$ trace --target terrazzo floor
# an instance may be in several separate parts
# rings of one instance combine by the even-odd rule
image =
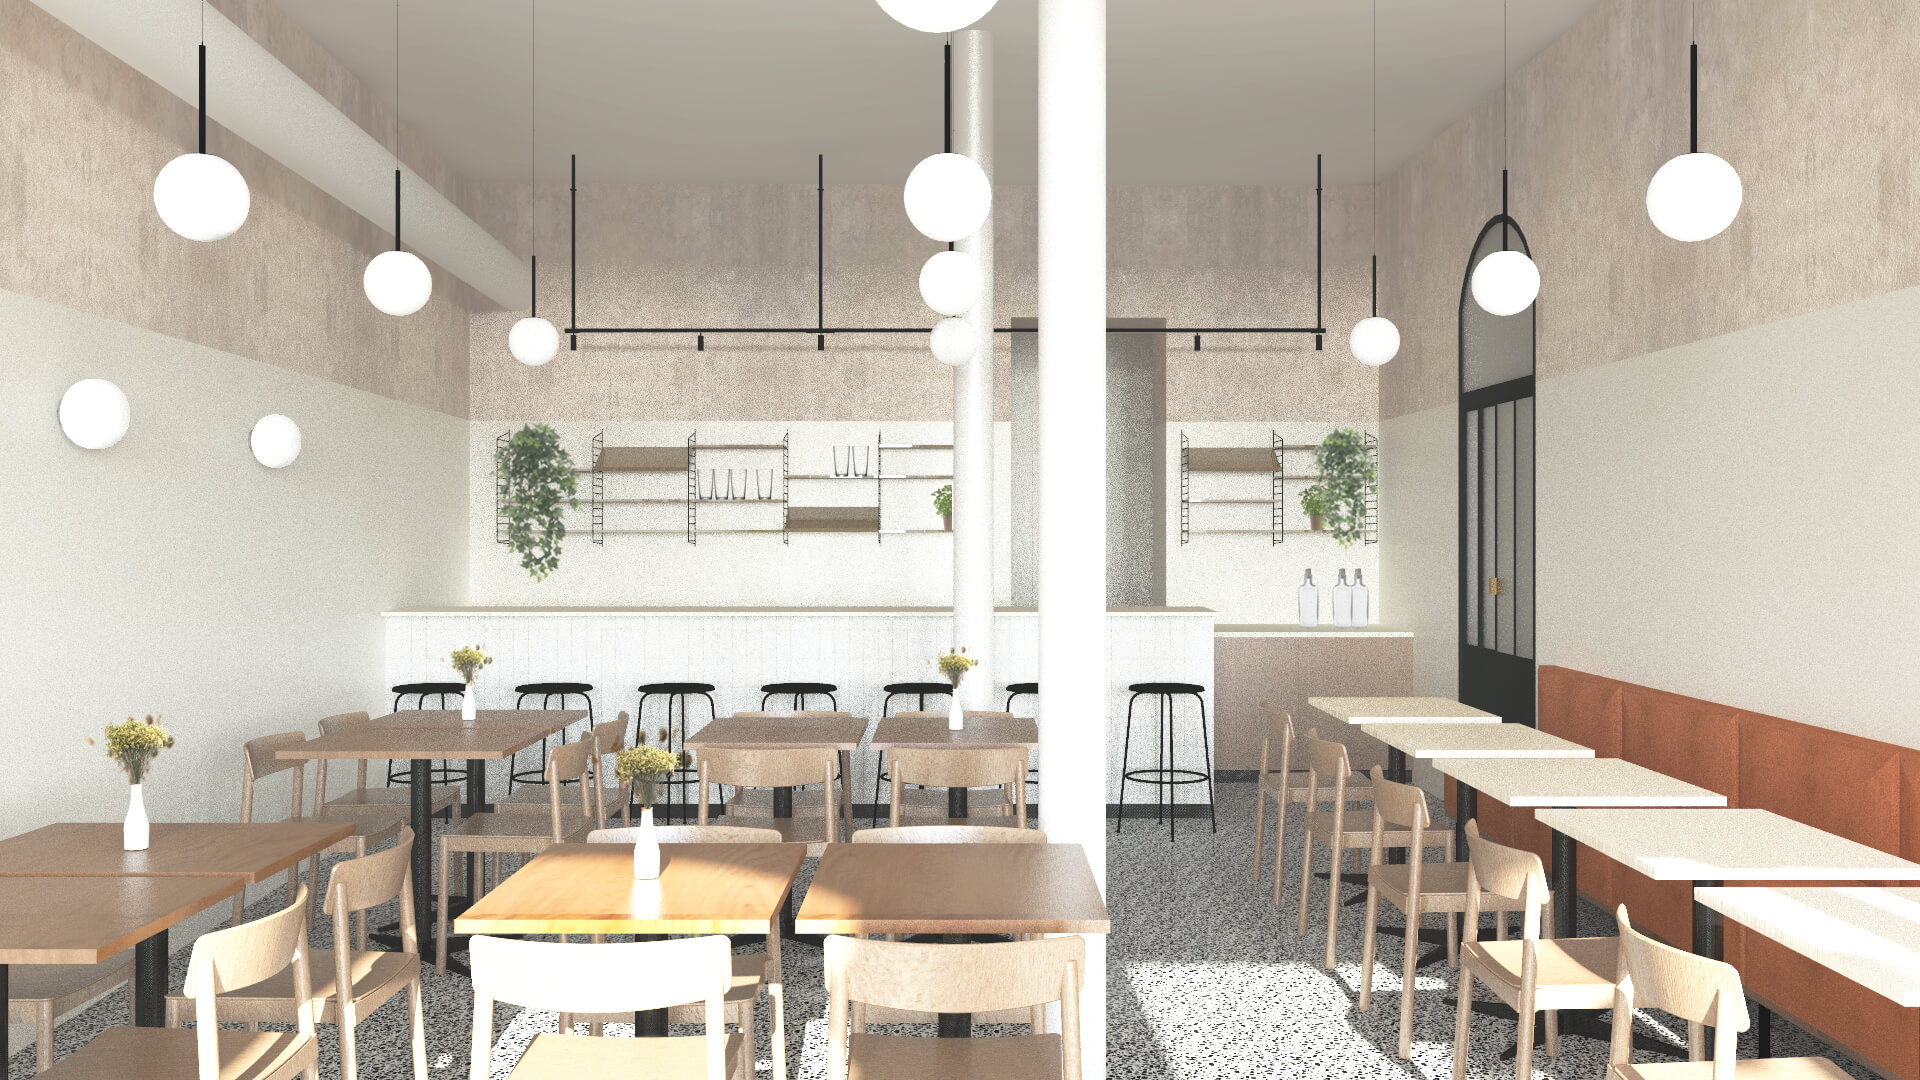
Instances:
[[[1399,939],[1382,938],[1371,1011],[1357,1012],[1363,907],[1343,908],[1336,970],[1322,969],[1324,882],[1315,881],[1312,929],[1305,938],[1295,935],[1300,830],[1296,814],[1288,840],[1290,879],[1279,908],[1270,905],[1270,885],[1251,882],[1253,785],[1220,784],[1219,833],[1210,835],[1203,819],[1183,819],[1176,844],[1150,820],[1129,819],[1119,837],[1108,834],[1109,904],[1115,926],[1108,951],[1108,1075],[1116,1080],[1139,1078],[1451,1078],[1454,1010],[1446,1003],[1457,977],[1443,962],[1420,970],[1411,1061],[1395,1058],[1400,998]],[[784,949],[790,1077],[812,1080],[825,1077],[825,995],[818,949],[792,944]],[[437,974],[428,966],[425,985],[429,1075],[464,1078],[469,1068],[470,985],[464,977]],[[405,1080],[410,1074],[404,995],[361,1023],[359,1047],[360,1076],[369,1080]],[[1468,1076],[1503,1079],[1514,1076],[1513,1063],[1498,1056],[1513,1041],[1513,1023],[1476,1015],[1472,1023]],[[555,1027],[553,1014],[497,1009],[492,1077],[504,1077],[532,1035]],[[66,1019],[57,1029],[56,1054],[65,1055],[108,1026],[129,1022],[124,987]],[[1535,1077],[1599,1080],[1606,1075],[1606,1044],[1563,1036],[1560,1058],[1534,1057]],[[1775,1056],[1826,1055],[1863,1080],[1874,1074],[1776,1018],[1772,1046]],[[337,1045],[332,1026],[322,1025],[320,1059],[323,1080],[338,1080]],[[1581,933],[1612,934],[1612,916],[1582,904]],[[34,1049],[26,1044],[9,1061],[8,1080],[25,1080],[34,1074]],[[759,1008],[758,1076],[772,1076],[764,1000]],[[1636,1028],[1673,1038],[1670,1017],[1640,1017]],[[249,917],[267,914],[283,901],[277,893],[250,904]],[[184,947],[173,956],[173,986],[181,985],[188,957]],[[330,946],[328,928],[314,924],[313,945]],[[932,1034],[932,1025],[874,1029]],[[1741,1037],[1742,1057],[1754,1054],[1753,1034]],[[1025,1030],[984,1026],[982,1036]],[[1381,922],[1397,925],[1398,913],[1388,910]],[[629,1027],[610,1025],[610,1035],[630,1034]],[[810,867],[796,885],[804,891]]]

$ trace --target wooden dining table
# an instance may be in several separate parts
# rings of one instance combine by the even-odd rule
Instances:
[[[895,716],[884,718],[877,724],[869,746],[877,752],[904,748],[919,749],[981,748],[1020,747],[1032,752],[1040,748],[1036,718],[996,715],[968,716],[961,731],[950,730],[944,716]],[[969,797],[967,788],[948,788],[948,816],[963,821],[969,816]]]
[[[586,716],[585,710],[480,710],[474,721],[464,721],[458,712],[434,710],[406,711],[364,721],[277,751],[278,758],[297,760],[409,760],[410,821],[417,839],[412,852],[415,919],[420,941],[434,940],[434,910],[431,781],[431,762],[438,760],[466,760],[468,769],[468,813],[486,809],[485,763],[505,760]],[[476,880],[470,865],[469,880]]]
[[[454,919],[454,930],[461,934],[637,934],[768,934],[773,948],[778,949],[777,920],[807,853],[803,844],[661,844],[661,874],[657,880],[638,880],[633,877],[633,844],[558,844],[541,853]],[[666,1035],[666,1010],[653,1010],[634,1018],[640,1035]]]
[[[1500,724],[1502,717],[1447,698],[1433,697],[1342,697],[1321,696],[1308,698],[1308,705],[1341,723],[1356,726],[1379,724]],[[1410,775],[1405,751],[1388,743],[1388,778],[1404,783],[1409,781]]]
[[[786,717],[734,716],[716,718],[686,740],[685,746],[697,754],[700,749],[764,749],[827,748],[838,752],[843,835],[852,829],[850,756],[865,736],[868,720],[862,717],[823,714]],[[774,788],[772,814],[777,819],[793,818],[793,788]],[[702,790],[695,798],[703,801],[709,796]]]
[[[149,846],[145,851],[125,852],[120,823],[56,823],[0,841],[0,884],[10,895],[60,897],[69,891],[98,894],[99,900],[74,909],[83,912],[97,906],[110,912],[115,897],[127,897],[134,908],[119,914],[101,914],[93,921],[109,946],[135,933],[135,968],[132,992],[134,1023],[141,1026],[162,1026],[168,985],[168,927],[249,885],[257,885],[354,834],[352,822],[284,822],[276,823],[156,823],[151,825]],[[179,887],[141,889],[130,882],[183,882]],[[131,924],[123,933],[105,933]]]
[[[939,934],[943,935],[1109,933],[1112,923],[1083,848],[1076,844],[848,844],[831,846],[820,861],[795,921],[798,932],[822,934]],[[965,1037],[971,1034],[972,1018],[966,1014],[941,1014],[938,1025],[942,1037]]]

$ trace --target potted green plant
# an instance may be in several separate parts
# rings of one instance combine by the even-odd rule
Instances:
[[[1316,449],[1315,456],[1319,480],[1302,492],[1302,505],[1317,532],[1323,521],[1344,549],[1363,539],[1368,494],[1376,481],[1376,468],[1360,434],[1351,429],[1340,429],[1329,434]]]
[[[951,532],[953,527],[952,517],[953,511],[953,488],[951,484],[947,484],[936,490],[933,494],[934,507],[937,514],[942,517],[944,530]]]
[[[563,510],[578,508],[577,479],[571,457],[560,445],[559,436],[546,424],[533,424],[524,426],[496,451],[496,467],[501,486],[501,515],[506,519],[506,546],[522,556],[522,565],[537,582],[557,568],[561,545],[566,532]]]

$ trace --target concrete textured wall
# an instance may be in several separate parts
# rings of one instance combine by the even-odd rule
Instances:
[[[1609,0],[1516,72],[1511,85],[1512,205],[1544,278],[1538,309],[1540,658],[1895,741],[1914,741],[1886,717],[1908,707],[1894,692],[1895,665],[1863,680],[1858,667],[1808,641],[1845,630],[1808,628],[1805,611],[1828,609],[1826,567],[1846,562],[1875,595],[1908,595],[1920,582],[1909,568],[1858,542],[1916,495],[1880,413],[1920,405],[1920,387],[1874,347],[1910,333],[1900,291],[1920,284],[1920,254],[1907,242],[1920,218],[1915,191],[1920,116],[1906,106],[1920,89],[1920,7],[1886,0],[1698,0],[1696,37],[1701,46],[1701,147],[1727,158],[1742,174],[1746,202],[1729,231],[1703,244],[1681,244],[1657,233],[1643,209],[1646,183],[1664,160],[1686,150],[1688,7],[1652,0]],[[1502,111],[1497,93],[1383,182],[1382,310],[1401,326],[1403,351],[1381,374],[1383,585],[1417,636],[1414,680],[1422,692],[1452,693],[1455,677],[1455,409],[1460,289],[1474,235],[1498,209]],[[1859,491],[1874,525],[1824,530],[1807,519],[1804,494]],[[1738,431],[1765,430],[1780,441],[1766,462]],[[1792,674],[1802,689],[1743,677],[1758,670]],[[1871,635],[1904,633],[1887,611]],[[1816,436],[1823,451],[1807,455],[1789,444]]]

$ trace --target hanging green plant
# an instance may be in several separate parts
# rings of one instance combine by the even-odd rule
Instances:
[[[1376,467],[1359,433],[1348,428],[1329,433],[1314,453],[1320,479],[1302,492],[1302,503],[1309,513],[1322,514],[1330,531],[1344,549],[1362,540],[1365,526],[1367,496],[1376,481]]]
[[[563,516],[564,509],[577,509],[577,479],[571,457],[561,446],[558,435],[546,424],[530,424],[517,431],[505,445],[496,449],[496,469],[502,485],[501,513],[507,524],[506,538],[509,549],[521,555],[523,566],[537,582],[556,569],[566,528]]]

